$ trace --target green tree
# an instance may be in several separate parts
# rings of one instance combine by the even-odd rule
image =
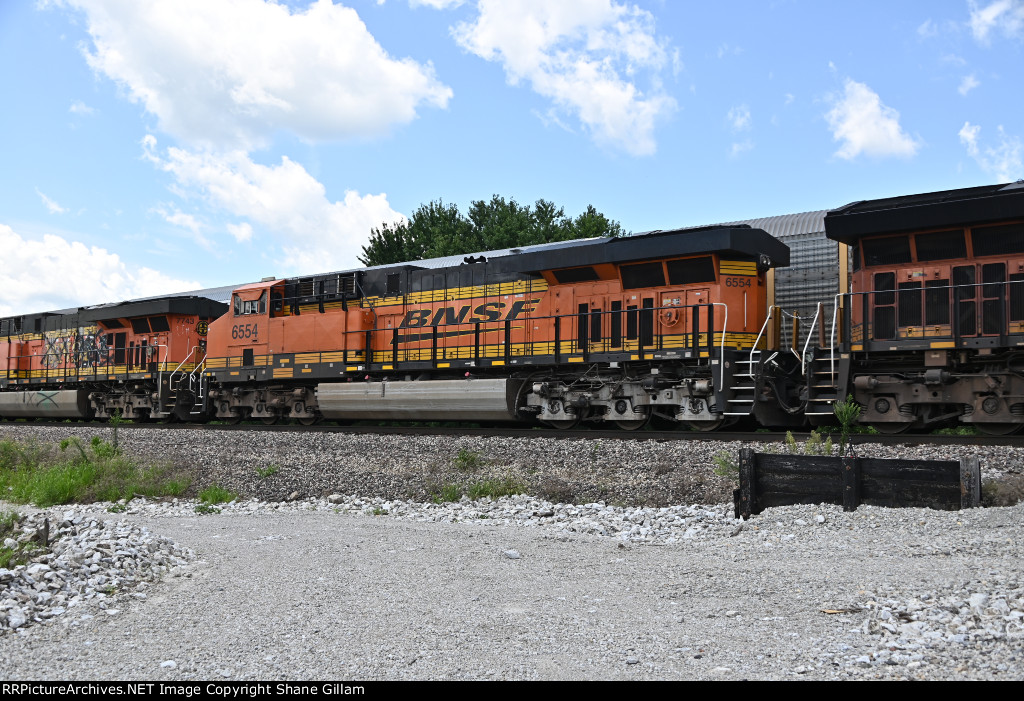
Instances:
[[[408,222],[384,223],[381,227],[372,229],[369,242],[364,246],[359,260],[367,266],[384,265],[429,258],[472,253],[587,237],[624,235],[621,225],[600,213],[591,205],[575,219],[568,218],[563,208],[541,198],[532,207],[495,195],[488,201],[471,201],[467,216],[463,215],[455,205],[446,205],[440,200],[421,205],[412,215]]]
[[[409,259],[406,244],[409,234],[407,222],[398,222],[390,225],[384,222],[381,227],[372,229],[369,242],[364,246],[359,260],[368,266],[383,264],[379,261],[403,261]]]

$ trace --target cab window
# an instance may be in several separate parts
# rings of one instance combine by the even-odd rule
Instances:
[[[265,289],[257,300],[248,301],[244,300],[238,295],[234,295],[234,315],[237,316],[262,314],[266,312],[267,291]]]

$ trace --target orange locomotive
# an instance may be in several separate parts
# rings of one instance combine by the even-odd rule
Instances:
[[[170,297],[0,319],[0,418],[106,418],[117,412],[132,420],[167,419],[175,416],[176,395],[174,388],[195,369],[205,355],[205,333],[210,320],[224,313],[226,305],[199,297]]]
[[[851,394],[864,409],[861,420],[888,434],[960,424],[970,425],[984,433],[998,435],[1016,432],[1024,426],[1024,262],[1024,181],[852,203],[829,213],[824,220],[828,237],[850,246],[854,270],[851,293],[841,295],[842,322],[831,346],[817,350],[813,366],[819,380],[811,383],[807,414],[813,422],[832,422],[831,401]]]
[[[310,424],[322,418],[344,421],[360,419],[507,421],[534,419],[556,427],[571,427],[582,421],[611,421],[625,429],[635,429],[657,416],[707,430],[752,413],[765,423],[787,423],[789,414],[769,397],[774,389],[755,382],[758,342],[767,313],[766,270],[789,262],[789,248],[761,230],[741,226],[658,232],[626,238],[582,240],[442,261],[375,268],[295,279],[265,281],[235,289],[228,312],[210,325],[207,355],[192,383],[178,394],[191,396],[189,414],[234,421],[252,418],[271,423],[289,417]]]

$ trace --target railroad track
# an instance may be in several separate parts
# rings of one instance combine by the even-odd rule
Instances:
[[[717,431],[713,432],[644,430],[638,431],[607,430],[594,428],[563,430],[546,428],[506,427],[481,428],[477,427],[391,426],[368,425],[340,426],[326,423],[309,426],[294,424],[264,425],[260,423],[224,424],[178,423],[171,424],[153,423],[122,423],[119,430],[167,430],[196,429],[215,431],[242,431],[397,435],[419,436],[434,435],[530,438],[552,438],[578,440],[685,441],[689,440],[727,442],[743,441],[752,442],[776,442],[785,440],[787,432],[765,431]],[[1024,447],[1024,435],[1012,436],[960,436],[906,433],[898,435],[874,434],[852,434],[849,441],[854,444],[907,445],[964,445]],[[8,426],[59,427],[109,427],[108,423],[94,422],[71,423],[38,421],[30,422],[0,422],[0,428]],[[793,432],[793,436],[801,445],[811,434],[807,432]],[[833,436],[833,441],[838,443],[839,435],[837,431]]]

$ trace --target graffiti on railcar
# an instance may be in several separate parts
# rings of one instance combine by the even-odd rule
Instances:
[[[49,369],[72,367],[79,369],[94,368],[107,362],[110,354],[105,334],[100,333],[96,325],[73,329],[65,329],[43,333],[43,344],[42,367]]]

